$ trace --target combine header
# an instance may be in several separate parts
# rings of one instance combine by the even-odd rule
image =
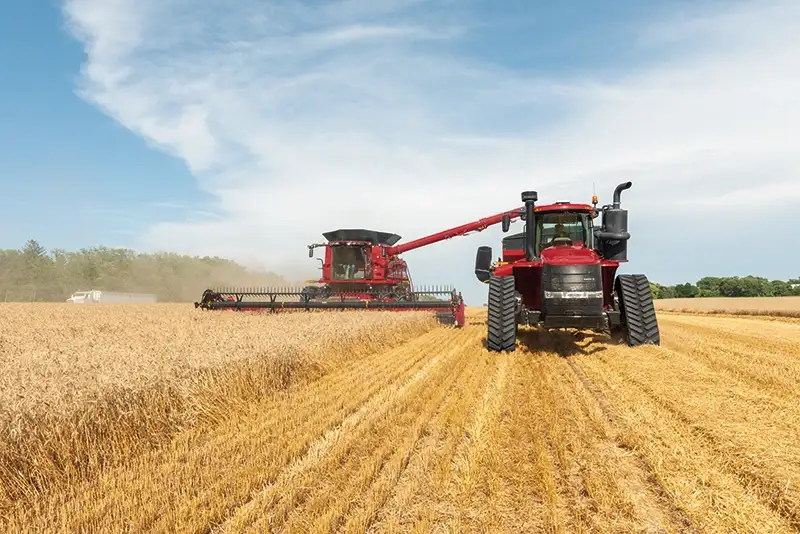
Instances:
[[[620,263],[627,262],[628,212],[620,208],[621,192],[631,187],[631,181],[618,185],[614,192],[612,204],[596,210],[597,198],[593,196],[592,205],[564,202],[536,207],[537,191],[522,192],[523,208],[503,216],[502,227],[504,232],[508,232],[512,218],[519,217],[526,222],[523,232],[505,237],[502,242],[503,258],[492,265],[492,247],[478,247],[475,264],[476,277],[488,285],[488,326],[487,347],[493,351],[515,351],[518,324],[548,328],[580,328],[621,334],[629,346],[660,343],[659,331],[648,278],[642,274],[624,274],[615,276]],[[593,226],[593,220],[602,214],[601,226]]]
[[[321,310],[362,309],[373,310],[428,310],[435,312],[440,322],[460,326],[464,324],[464,303],[460,293],[451,287],[415,288],[411,279],[407,263],[399,256],[403,253],[448,239],[484,229],[500,222],[512,212],[505,212],[482,219],[398,245],[401,238],[398,234],[362,229],[343,229],[322,233],[327,242],[308,245],[310,259],[314,257],[314,248],[325,248],[324,258],[316,258],[321,262],[322,278],[302,288],[231,288],[207,289],[195,307],[207,309],[260,310],[270,309]]]

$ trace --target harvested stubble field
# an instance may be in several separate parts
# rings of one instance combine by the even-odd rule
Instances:
[[[786,297],[737,297],[715,298],[690,298],[660,299],[655,301],[655,308],[660,311],[722,315],[743,315],[783,317],[800,319],[800,297],[796,296]]]
[[[181,307],[67,309],[58,306],[5,306],[2,310],[3,409],[9,414],[27,412],[24,431],[2,442],[4,493],[0,531],[149,532],[791,532],[800,531],[800,325],[793,321],[670,314],[661,316],[662,346],[631,349],[598,336],[563,332],[521,332],[520,349],[512,354],[492,354],[484,350],[485,311],[473,309],[463,330],[434,326],[425,314],[381,312],[263,316],[233,313],[202,313]],[[95,428],[85,421],[97,417],[105,434],[81,446],[104,449],[109,464],[98,474],[97,458],[87,453],[80,476],[62,477],[63,464],[49,465],[48,447],[67,452],[71,434],[59,431],[56,442],[40,442],[55,423],[76,423],[68,411],[82,411],[87,436]],[[145,420],[129,394],[114,401],[115,391],[169,388],[178,408],[162,412],[178,419],[172,426]],[[17,473],[12,452],[46,467],[41,482],[36,467]],[[128,434],[149,438],[148,446],[136,446]],[[128,422],[116,428],[107,409]],[[213,380],[204,379],[207,366],[220,370]],[[104,402],[91,400],[105,390]],[[167,385],[154,385],[162,375]]]

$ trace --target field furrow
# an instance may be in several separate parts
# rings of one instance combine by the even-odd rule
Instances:
[[[695,524],[711,531],[790,532],[798,528],[798,492],[792,481],[799,480],[800,438],[797,401],[791,394],[776,395],[753,382],[738,380],[738,373],[750,367],[748,361],[732,359],[720,366],[717,355],[711,356],[702,348],[703,337],[671,348],[671,341],[659,348],[651,347],[633,350],[615,346],[596,355],[576,358],[577,363],[585,373],[606,395],[625,424],[625,439],[646,458],[667,490]],[[728,351],[759,350],[759,338],[753,335],[745,346],[740,339],[728,340]],[[665,337],[686,335],[677,321],[662,321]],[[720,344],[731,324],[724,324],[715,340]],[[791,361],[796,355],[783,352],[782,357]],[[713,319],[717,321],[736,321],[740,319]]]
[[[467,347],[475,342],[474,336],[470,336],[465,341],[451,343],[446,351],[429,346],[440,353],[430,359],[428,368],[397,389],[385,389],[371,402],[363,406],[357,417],[342,426],[333,443],[315,456],[312,463],[304,463],[307,457],[302,458],[297,468],[291,467],[236,515],[227,526],[232,531],[263,531],[267,523],[275,529],[285,525],[289,531],[312,529],[327,531],[336,527],[336,519],[346,515],[347,508],[355,503],[355,498],[369,489],[380,475],[381,466],[389,468],[400,464],[391,455],[405,453],[404,438],[411,437],[409,449],[420,436],[424,425],[431,417],[434,410],[459,387],[463,387],[468,378],[461,382],[462,375],[475,369],[466,358],[469,352]]]
[[[371,348],[337,353],[326,362],[326,351],[300,355],[318,369],[281,387],[207,403],[214,415],[178,431],[164,443],[115,460],[93,476],[81,477],[5,507],[0,522],[2,532],[186,532],[190,533],[277,532],[413,532],[648,533],[800,533],[800,329],[794,323],[751,318],[666,314],[660,318],[662,346],[633,348],[613,343],[603,334],[521,329],[515,353],[492,353],[485,348],[485,310],[471,310],[463,329],[418,325],[422,333],[381,342],[379,330],[367,336]],[[288,319],[269,318],[269,325],[300,324]],[[335,350],[335,343],[318,344],[319,351]]]

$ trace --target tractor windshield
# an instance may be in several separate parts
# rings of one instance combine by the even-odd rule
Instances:
[[[580,212],[562,212],[560,213],[542,213],[536,215],[536,251],[537,255],[544,249],[552,246],[577,245],[593,248],[592,220],[589,214]]]
[[[336,280],[357,280],[366,278],[366,253],[364,247],[358,246],[333,246],[332,249],[332,277]]]

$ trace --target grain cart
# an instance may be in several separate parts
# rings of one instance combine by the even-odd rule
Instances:
[[[503,216],[502,225],[503,232],[508,232],[511,220],[518,217],[525,221],[524,231],[502,239],[502,258],[492,264],[492,247],[484,246],[478,248],[475,263],[475,276],[488,285],[488,327],[487,346],[490,351],[515,351],[518,325],[552,328],[575,328],[621,334],[629,346],[660,343],[660,335],[649,282],[644,274],[615,274],[620,264],[627,261],[628,213],[620,207],[620,194],[631,187],[631,181],[617,185],[613,195],[613,204],[597,209],[597,196],[593,197],[591,205],[566,202],[535,206],[538,196],[536,190],[521,193],[523,208]],[[594,227],[594,220],[601,215],[601,224]]]

